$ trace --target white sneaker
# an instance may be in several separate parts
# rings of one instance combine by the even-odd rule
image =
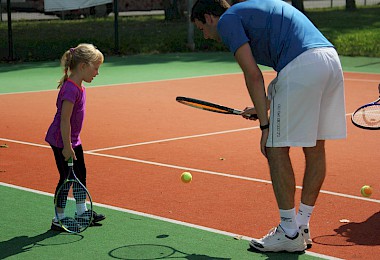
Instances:
[[[299,228],[300,232],[302,235],[307,245],[307,247],[309,250],[312,246],[312,240],[310,234],[309,226],[305,225],[301,225]]]
[[[271,229],[267,235],[260,239],[254,239],[250,241],[250,247],[260,251],[267,252],[278,252],[282,251],[293,252],[300,252],[304,251],[307,247],[306,243],[303,237],[299,232],[292,238],[287,235],[286,234],[280,225],[277,227]]]

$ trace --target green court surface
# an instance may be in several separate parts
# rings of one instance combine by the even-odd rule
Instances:
[[[100,69],[100,75],[91,84],[91,86],[102,86],[115,84],[163,80],[199,76],[233,73],[241,73],[241,70],[230,53],[221,52],[219,53],[186,53],[170,54],[140,55],[121,57],[105,57],[105,63]],[[59,61],[51,62],[26,63],[18,64],[0,64],[0,93],[5,93],[20,92],[42,90],[51,90],[56,88],[56,83],[62,75],[62,70],[59,66]],[[380,73],[380,58],[350,57],[341,57],[342,64],[344,71],[349,71],[375,73]],[[265,71],[270,68],[262,67]]]
[[[188,224],[101,205],[96,205],[95,210],[108,215],[103,226],[90,228],[81,235],[71,235],[49,231],[51,219],[53,215],[53,199],[51,194],[44,194],[5,186],[0,183],[0,259],[141,259],[191,259],[195,260],[212,259],[323,259],[322,256],[307,252],[303,254],[271,253],[263,254],[248,251],[248,241],[244,239],[235,239],[233,235]],[[152,81],[242,72],[230,53],[187,53],[185,54],[149,55],[140,55],[125,57],[106,57],[105,63],[100,70],[100,75],[89,85],[96,86]],[[53,62],[12,64],[0,64],[0,93],[10,93],[49,90],[54,90],[62,72],[58,61]],[[357,72],[380,73],[380,58],[363,58],[341,57],[344,70]]]
[[[322,259],[307,254],[273,253],[260,254],[248,251],[248,241],[236,239],[234,237],[184,225],[137,214],[132,214],[123,210],[111,209],[100,206],[94,206],[96,211],[103,213],[107,216],[104,225],[91,227],[82,234],[69,234],[50,231],[50,220],[53,214],[52,195],[48,194],[41,194],[0,185],[0,196],[1,200],[0,207],[1,216],[0,221],[0,259],[132,259],[184,259],[201,260],[234,259],[238,260],[251,259]]]

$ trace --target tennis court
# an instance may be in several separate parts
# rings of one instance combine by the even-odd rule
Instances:
[[[260,253],[247,251],[250,237],[260,237],[277,224],[278,216],[266,161],[259,151],[260,130],[257,122],[248,121],[235,116],[211,113],[183,106],[175,101],[176,96],[185,96],[203,99],[240,109],[250,105],[242,73],[229,54],[213,53],[209,54],[178,54],[128,57],[107,59],[95,81],[87,89],[87,109],[82,138],[88,172],[88,185],[97,211],[107,215],[101,226],[92,227],[77,236],[48,231],[54,213],[53,194],[58,176],[51,149],[44,141],[45,133],[55,112],[56,90],[55,83],[61,76],[58,62],[1,66],[0,99],[0,213],[0,259],[66,259],[70,257],[85,259],[332,259],[375,259],[380,247],[380,191],[377,164],[380,158],[377,149],[380,143],[379,131],[367,131],[354,127],[349,120],[351,113],[359,106],[378,98],[377,87],[380,81],[380,59],[342,58],[345,75],[348,139],[344,140],[327,142],[328,173],[311,220],[311,232],[314,247],[304,254]],[[299,201],[304,166],[301,149],[293,149],[291,153],[296,174],[297,188],[296,197]],[[360,196],[360,189],[365,183],[374,187],[374,195],[368,199]],[[189,184],[181,183],[180,176],[183,171],[191,171],[194,180]],[[272,70],[264,70],[266,85],[276,76]]]

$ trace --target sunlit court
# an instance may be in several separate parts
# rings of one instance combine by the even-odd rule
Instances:
[[[202,99],[238,109],[251,105],[241,73],[206,76],[92,87],[87,87],[87,103],[86,118],[82,138],[88,173],[88,187],[96,207],[136,213],[136,217],[142,215],[202,230],[223,234],[227,243],[246,242],[243,254],[254,256],[253,252],[246,252],[249,238],[258,237],[277,224],[278,217],[267,164],[259,149],[260,131],[258,122],[245,120],[239,116],[218,114],[189,107],[176,102],[177,95]],[[351,114],[356,108],[378,98],[377,86],[380,81],[380,74],[356,73],[347,72],[345,76],[348,139],[327,142],[327,177],[317,202],[318,207],[311,221],[313,247],[305,255],[315,254],[319,257],[349,258],[354,253],[359,258],[377,253],[380,242],[377,235],[380,205],[379,180],[377,172],[379,132],[357,128],[351,122]],[[55,111],[56,90],[0,94],[0,145],[0,171],[1,193],[6,187],[28,189],[26,193],[37,191],[52,196],[58,177],[50,148],[44,141],[45,132]],[[83,240],[95,233],[112,238],[113,232],[104,234],[110,227],[130,225],[131,219],[115,220],[109,215],[101,227],[94,227],[83,233]],[[290,153],[294,163],[297,184],[296,199],[300,196],[304,166],[302,149],[293,148]],[[374,191],[371,197],[361,197],[360,188],[364,185],[371,185]],[[180,178],[183,171],[191,172],[193,178],[190,183],[183,183]],[[139,247],[130,244],[116,243],[125,247],[112,252],[125,252]],[[53,215],[52,199],[48,199],[44,215]],[[269,83],[276,75],[273,71],[264,71],[265,81]],[[18,233],[10,218],[4,218],[1,225],[12,225],[13,233]],[[39,219],[39,224],[48,230],[51,219]],[[7,204],[1,208],[4,214],[13,208]],[[3,233],[0,239],[5,241],[12,238]],[[120,259],[132,259],[126,256],[113,256]],[[24,201],[26,210],[33,205]],[[133,259],[159,259],[151,257]]]
[[[0,259],[18,260],[55,259],[147,260],[170,259],[197,260],[249,260],[253,259],[308,260],[377,260],[380,250],[380,180],[378,168],[380,139],[380,19],[380,0],[64,0],[0,0]]]

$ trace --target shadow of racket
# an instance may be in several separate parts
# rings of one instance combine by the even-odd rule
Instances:
[[[133,245],[128,245],[116,248],[109,252],[110,256],[116,259],[131,260],[148,260],[178,258],[186,259],[191,260],[229,260],[232,258],[222,258],[207,256],[208,255],[190,254],[186,253],[169,246],[153,244],[137,244]]]
[[[18,236],[5,241],[0,242],[0,260],[11,256],[16,255],[32,250],[36,247],[45,246],[51,246],[69,244],[77,242],[83,239],[83,236],[79,235],[71,235],[67,233],[61,233],[50,230],[38,235],[29,237],[27,236]]]

